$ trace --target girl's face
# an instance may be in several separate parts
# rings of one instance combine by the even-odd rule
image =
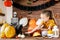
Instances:
[[[42,14],[40,15],[41,19],[43,19],[44,22],[46,22],[50,19],[49,18],[46,14]]]

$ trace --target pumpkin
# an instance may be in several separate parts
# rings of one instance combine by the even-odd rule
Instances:
[[[10,26],[6,27],[5,31],[4,31],[7,38],[11,38],[14,37],[15,33],[15,28],[13,26]]]
[[[36,26],[36,19],[30,19],[29,24],[29,26],[28,31],[29,31],[33,30]]]
[[[33,37],[40,36],[40,33],[39,32],[35,32],[34,34],[33,32]]]
[[[0,37],[3,38],[5,37],[5,33],[4,32],[5,28],[9,26],[9,24],[8,23],[4,23],[1,28],[1,30]]]
[[[9,26],[9,24],[8,23],[4,23],[1,28],[1,32],[2,32],[6,29],[5,28]]]
[[[5,1],[4,4],[4,6],[9,7],[13,6],[12,5],[12,2],[10,1]]]

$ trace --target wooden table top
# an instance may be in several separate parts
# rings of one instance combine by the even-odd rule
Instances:
[[[49,38],[51,39],[47,38],[37,37],[28,37],[26,38],[22,38],[14,39],[16,38],[10,39],[0,39],[1,40],[60,40],[60,38]]]

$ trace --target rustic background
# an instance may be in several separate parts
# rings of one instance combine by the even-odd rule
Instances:
[[[22,10],[18,9],[14,7],[13,6],[13,11],[16,11],[18,15],[18,18],[22,17],[20,16],[24,17],[33,18],[37,18],[38,19],[42,10],[36,11],[32,11],[32,14],[27,14],[31,11]],[[55,5],[48,8],[47,9],[47,10],[51,10],[53,13],[57,23],[57,24],[60,29],[60,2],[56,4]],[[30,5],[27,4],[27,0],[23,0],[17,1],[17,0],[14,2],[21,4],[21,5],[30,6],[34,6],[43,4],[49,1],[51,0],[40,0],[34,3],[33,3]],[[57,1],[59,0],[55,0]]]

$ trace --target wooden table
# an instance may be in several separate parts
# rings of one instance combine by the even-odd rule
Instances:
[[[21,38],[15,39],[16,38],[10,39],[0,39],[1,40],[60,40],[60,38],[51,38],[51,39],[39,37],[29,37],[25,38]]]

